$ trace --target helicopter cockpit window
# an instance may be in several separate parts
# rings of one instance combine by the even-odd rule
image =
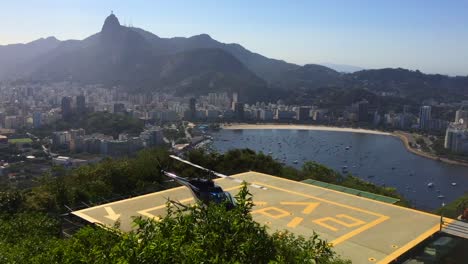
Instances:
[[[210,193],[211,197],[212,200],[217,203],[223,203],[226,198],[224,193],[220,192],[215,192],[217,193]]]

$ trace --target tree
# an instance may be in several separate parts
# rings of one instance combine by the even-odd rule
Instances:
[[[316,235],[309,239],[295,236],[287,232],[277,232],[270,235],[267,231],[266,227],[254,221],[250,213],[254,203],[245,183],[236,197],[238,206],[231,210],[227,210],[225,205],[211,204],[207,206],[200,204],[182,209],[173,208],[168,204],[168,213],[160,222],[141,218],[135,218],[136,229],[128,234],[121,233],[115,229],[99,228],[84,228],[72,238],[65,241],[36,258],[46,263],[92,263],[272,263],[346,263],[338,258],[331,247]]]

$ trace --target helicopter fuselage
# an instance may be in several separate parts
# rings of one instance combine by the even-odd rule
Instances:
[[[229,192],[225,192],[219,185],[215,184],[213,180],[209,179],[199,179],[201,178],[188,179],[178,176],[172,173],[165,172],[165,175],[173,179],[182,185],[186,186],[190,190],[193,195],[195,199],[201,202],[206,205],[213,203],[217,204],[226,203],[228,209],[233,209],[236,205],[235,200]]]

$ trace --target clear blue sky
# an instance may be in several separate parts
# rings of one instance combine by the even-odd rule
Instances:
[[[270,57],[300,64],[326,62],[355,65],[367,68],[398,67],[413,69],[419,69],[424,72],[468,75],[468,1],[434,0],[296,0],[289,1],[271,0],[172,0],[168,1],[158,0],[16,0],[0,2],[0,44],[26,42],[42,37],[53,35],[60,39],[81,39],[100,30],[105,17],[113,10],[122,23],[130,23],[163,37],[188,36],[205,33],[220,41],[229,43],[234,42],[241,44],[250,50]]]

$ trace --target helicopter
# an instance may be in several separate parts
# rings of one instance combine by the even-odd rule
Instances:
[[[199,178],[189,179],[179,176],[174,173],[168,172],[163,170],[162,173],[168,177],[182,185],[187,187],[191,192],[195,199],[205,205],[212,203],[219,204],[226,203],[227,210],[233,209],[236,205],[236,200],[229,192],[225,191],[218,185],[212,180],[212,175],[217,177],[231,180],[236,182],[243,183],[242,180],[225,175],[203,167],[186,160],[174,155],[170,155],[171,158],[207,172],[209,175],[208,179],[203,179]],[[268,188],[255,184],[248,183],[250,186],[261,189],[265,190]]]

